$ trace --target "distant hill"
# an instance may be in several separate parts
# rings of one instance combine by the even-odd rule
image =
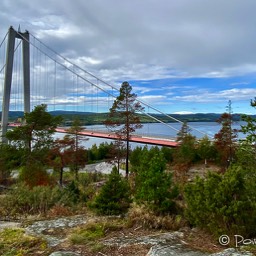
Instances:
[[[76,117],[80,119],[84,125],[97,124],[102,124],[106,119],[108,113],[81,112],[73,111],[67,111],[58,110],[54,111],[50,111],[49,113],[55,116],[60,114],[64,120],[64,124],[70,124],[72,120]],[[175,119],[179,120],[183,122],[185,121],[190,122],[216,122],[220,118],[221,114],[213,113],[198,113],[194,114],[167,114],[174,118],[173,123]],[[19,118],[24,117],[24,113],[21,111],[10,111],[9,115],[10,121],[14,121]],[[164,122],[171,122],[171,119],[165,115],[161,114],[156,114],[152,113],[151,115],[156,118]],[[140,114],[141,122],[156,122],[155,120],[145,115]],[[233,121],[241,121],[241,114],[233,114]],[[256,114],[252,116],[256,119]]]

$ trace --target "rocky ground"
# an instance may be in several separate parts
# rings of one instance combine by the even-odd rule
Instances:
[[[73,256],[84,255],[91,256],[95,255],[108,256],[129,256],[133,255],[140,256],[209,256],[250,256],[255,254],[231,248],[227,249],[223,247],[209,235],[197,229],[182,228],[178,231],[174,231],[170,232],[155,230],[144,229],[140,226],[122,228],[106,231],[103,237],[96,239],[91,243],[79,244],[72,243],[69,238],[72,231],[78,227],[81,228],[93,219],[94,222],[108,221],[106,217],[94,217],[86,215],[78,215],[80,216],[64,217],[50,220],[28,221],[22,223],[8,222],[0,222],[0,230],[6,228],[24,228],[26,233],[31,236],[35,236],[43,238],[47,243],[47,248],[35,251],[29,255],[58,256]],[[112,217],[109,221],[114,221]]]

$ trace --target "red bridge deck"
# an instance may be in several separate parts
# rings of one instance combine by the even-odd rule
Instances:
[[[140,136],[132,135],[130,139],[131,143],[132,142],[155,145],[171,147],[177,147],[178,143],[174,141],[166,139],[156,138],[152,138]],[[116,134],[112,133],[109,133],[101,131],[95,131],[85,130],[81,132],[78,134],[91,137],[95,137],[109,139],[113,139],[113,140],[117,139],[117,138]],[[68,133],[66,129],[62,128],[58,128],[57,127],[56,132],[63,133]]]
[[[131,142],[135,142],[138,143],[155,145],[171,147],[177,147],[178,145],[178,143],[172,140],[167,139],[155,138],[146,137],[140,136],[132,135],[130,139]],[[115,133],[110,133],[101,131],[97,131],[87,130],[87,129],[83,131],[78,134],[91,137],[96,137],[100,138],[111,139],[115,140],[118,138]],[[67,129],[61,128],[56,128],[56,132],[63,133],[68,133]],[[9,123],[10,128],[11,127],[16,127],[21,125],[17,123],[16,123]]]

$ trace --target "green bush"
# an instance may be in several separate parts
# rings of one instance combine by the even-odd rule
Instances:
[[[114,167],[106,182],[101,189],[99,193],[94,200],[89,206],[99,214],[106,215],[116,215],[121,214],[127,212],[131,201],[130,198],[130,189],[127,180],[120,175],[116,167]]]
[[[172,174],[166,171],[166,163],[165,158],[162,152],[156,147],[149,150],[145,147],[141,153],[141,158],[137,167],[135,181],[135,201],[139,204],[144,204],[156,213],[174,213],[176,210],[176,206],[174,200],[178,194],[178,190],[176,186],[174,186],[172,179]]]
[[[244,170],[239,167],[231,167],[225,174],[209,173],[205,180],[201,178],[197,178],[195,182],[186,186],[185,189],[185,198],[187,206],[186,215],[191,224],[207,229],[217,236],[221,234],[238,234],[248,238],[256,235],[255,227],[256,223],[256,206],[255,195],[256,189],[255,182],[251,183],[251,179]]]

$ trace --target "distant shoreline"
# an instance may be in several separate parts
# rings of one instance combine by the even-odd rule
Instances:
[[[60,111],[49,111],[49,113],[55,116],[60,114],[63,118],[63,124],[67,125],[71,125],[73,120],[78,117],[84,125],[92,125],[103,124],[107,117],[108,113],[83,112],[71,111]],[[149,114],[156,118],[162,121],[167,123],[172,122],[176,122],[175,119],[176,119],[182,122],[186,121],[187,122],[215,122],[219,119],[222,114],[212,113],[207,113],[185,114],[157,114],[153,113]],[[24,113],[21,111],[9,111],[9,121],[15,121],[20,118],[24,117]],[[153,119],[150,119],[150,117],[139,113],[141,123],[156,123],[157,121]],[[233,114],[233,121],[241,121],[242,114]],[[256,115],[251,116],[256,118]],[[169,118],[172,117],[173,119]]]

